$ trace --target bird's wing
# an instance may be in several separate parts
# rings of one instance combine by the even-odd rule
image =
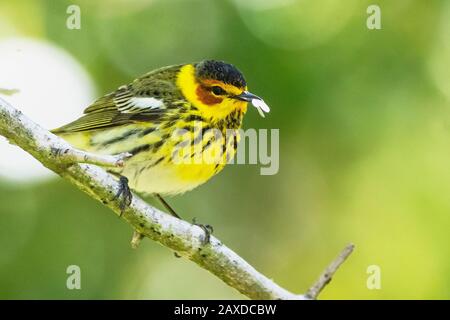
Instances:
[[[162,121],[168,113],[174,114],[171,112],[167,112],[177,106],[173,102],[181,99],[181,94],[175,84],[175,77],[180,66],[174,66],[161,69],[151,72],[137,79],[130,84],[119,88],[115,91],[100,98],[88,107],[84,112],[85,115],[73,122],[51,131],[54,133],[65,133],[87,131],[111,127],[138,122],[148,122],[157,123]]]

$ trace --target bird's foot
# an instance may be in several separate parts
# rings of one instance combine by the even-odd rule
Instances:
[[[119,181],[119,189],[117,193],[114,198],[114,200],[116,199],[120,199],[120,203],[119,207],[121,211],[120,216],[121,218],[126,208],[131,204],[132,200],[132,194],[128,184],[128,180],[125,176],[120,176]]]
[[[205,234],[203,241],[202,240],[203,245],[209,244],[211,235],[213,232],[213,228],[211,225],[207,224],[200,224],[196,222],[196,218],[193,218],[192,223],[197,226],[198,226],[204,230]],[[175,211],[164,199],[160,194],[156,194],[156,196],[168,211],[170,213],[175,217],[181,220],[183,220],[181,218]],[[179,256],[176,252],[175,255],[177,257]]]
[[[205,236],[203,240],[203,245],[206,245],[210,243],[210,237],[214,230],[212,226],[208,224],[201,224],[197,223],[196,218],[193,218],[192,223],[197,226],[201,228],[205,232]]]

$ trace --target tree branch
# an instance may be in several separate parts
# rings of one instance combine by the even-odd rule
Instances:
[[[319,278],[313,286],[311,286],[305,295],[306,298],[311,299],[316,299],[325,286],[329,283],[336,272],[339,268],[345,261],[350,255],[353,251],[355,246],[352,244],[348,244],[341,252],[336,258],[325,270],[320,276]]]
[[[254,299],[315,299],[326,283],[323,282],[318,290],[308,291],[308,296],[294,294],[284,289],[257,271],[249,264],[239,256],[220,242],[217,238],[211,236],[209,244],[203,246],[204,231],[199,227],[178,219],[146,204],[146,203],[134,194],[131,205],[124,211],[122,217],[136,230],[131,244],[136,247],[143,236],[147,237],[174,251],[180,256],[187,258],[215,275],[229,285],[248,297]],[[29,153],[49,169],[53,171],[72,183],[93,198],[103,203],[118,215],[121,213],[119,199],[114,199],[119,187],[118,181],[101,168],[80,162],[85,162],[104,165],[120,166],[128,155],[106,156],[93,155],[73,148],[63,140],[33,122],[19,111],[0,98],[0,134],[4,136],[11,142]],[[342,257],[328,274],[333,274],[342,262],[347,258],[348,254]]]
[[[70,165],[74,163],[85,163],[104,166],[109,166],[113,167],[117,166],[120,167],[124,165],[124,161],[128,158],[132,156],[130,153],[123,153],[115,155],[102,155],[94,154],[71,148],[69,149],[53,149],[54,154],[58,161],[62,163],[65,163]]]

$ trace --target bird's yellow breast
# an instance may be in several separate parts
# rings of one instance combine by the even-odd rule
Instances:
[[[199,130],[187,131],[182,135],[173,135],[162,141],[159,129],[143,136],[139,133],[148,128],[149,124],[138,123],[105,130],[74,133],[61,136],[77,148],[100,154],[116,154],[124,152],[128,152],[134,148],[135,155],[126,161],[123,168],[112,168],[109,169],[127,177],[131,188],[139,192],[151,194],[157,193],[168,195],[173,195],[186,192],[206,182],[223,169],[229,160],[234,157],[236,144],[239,139],[239,133],[236,129],[235,135],[228,138],[224,135],[213,137],[214,132],[207,131],[198,139]],[[122,141],[112,141],[111,137],[121,137],[128,137]]]

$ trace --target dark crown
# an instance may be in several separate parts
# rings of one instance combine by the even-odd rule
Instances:
[[[230,64],[226,63],[222,61],[208,60],[204,60],[196,65],[196,77],[200,79],[212,79],[216,80],[221,81],[227,84],[230,84],[237,87],[242,88],[246,87],[246,82],[241,72],[234,66]]]

